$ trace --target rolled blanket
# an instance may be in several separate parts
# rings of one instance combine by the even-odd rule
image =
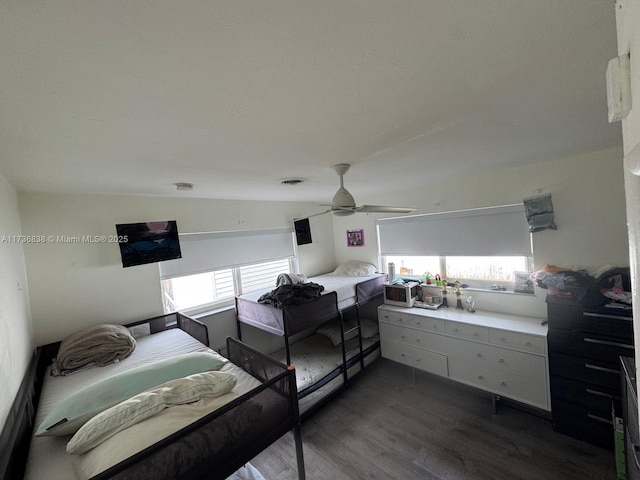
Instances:
[[[57,366],[61,371],[78,369],[90,364],[102,366],[127,358],[135,348],[136,342],[126,327],[119,325],[105,324],[89,328],[68,337],[62,341],[56,359]]]

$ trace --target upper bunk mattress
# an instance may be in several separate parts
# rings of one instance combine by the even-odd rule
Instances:
[[[338,310],[343,310],[359,302],[368,300],[374,295],[382,293],[382,285],[386,279],[386,275],[377,273],[369,276],[359,276],[337,275],[329,273],[308,278],[308,282],[316,283],[324,287],[321,297],[307,304],[295,305],[282,310],[267,304],[257,302],[263,294],[269,293],[272,289],[263,289],[236,297],[236,306],[238,318],[241,322],[253,325],[273,333],[280,335],[296,333],[306,328],[333,318]],[[335,299],[323,298],[331,294]],[[331,311],[334,306],[335,312]]]

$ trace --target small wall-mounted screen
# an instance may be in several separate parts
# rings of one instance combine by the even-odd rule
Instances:
[[[176,221],[156,221],[142,223],[120,224],[116,225],[123,267],[127,267],[181,258],[181,254]]]

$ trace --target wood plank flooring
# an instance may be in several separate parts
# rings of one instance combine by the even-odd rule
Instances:
[[[352,382],[349,387],[304,421],[302,430],[307,480],[368,479],[434,480],[481,480],[492,479],[553,480],[576,479],[612,480],[616,478],[613,453],[552,431],[551,421],[502,404],[494,414],[491,399],[487,395],[422,372],[415,371],[415,382],[411,368],[380,358]],[[250,462],[269,480],[297,480],[293,436],[288,434]]]

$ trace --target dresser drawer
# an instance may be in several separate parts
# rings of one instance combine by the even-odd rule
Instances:
[[[620,356],[628,356],[634,354],[634,348],[633,339],[620,339],[603,335],[597,335],[586,333],[579,329],[563,330],[558,330],[550,329],[548,336],[548,343],[549,351],[559,352],[616,363],[617,363]]]
[[[587,407],[578,406],[570,404],[558,404],[554,403],[552,408],[553,418],[553,425],[555,430],[584,440],[607,449],[612,449],[614,441],[611,411],[609,411],[607,415],[603,415],[599,412],[594,412]]]
[[[536,379],[519,376],[509,372],[505,372],[485,367],[449,356],[449,374],[450,378],[472,386],[528,404],[542,409],[549,410],[547,385],[545,377]]]
[[[446,354],[446,342],[444,336],[423,331],[412,328],[408,328],[401,326],[382,322],[380,325],[380,333],[381,339],[393,341],[404,344],[442,354]]]
[[[393,324],[405,326],[410,326],[413,320],[413,316],[407,313],[403,312],[384,310],[379,310],[379,321],[383,322],[385,321]]]
[[[475,340],[489,343],[489,328],[486,327],[458,322],[447,321],[445,326],[446,332],[449,335],[465,339]]]
[[[595,385],[606,388],[610,391],[620,391],[620,366],[614,362],[605,362],[595,359],[591,359],[570,355],[560,353],[550,352],[549,359],[549,364],[550,374]]]
[[[522,333],[496,329],[491,328],[490,331],[490,343],[496,345],[533,353],[544,355],[546,353],[547,341],[546,337],[541,337]]]
[[[484,368],[488,368],[532,379],[536,381],[540,381],[545,382],[547,369],[545,358],[541,356],[500,348],[493,346],[468,341],[449,337],[447,340],[447,352],[449,356],[477,365]]]
[[[548,305],[548,320],[550,329],[579,330],[587,334],[604,335],[616,338],[633,339],[633,319],[630,312],[610,310],[605,312],[596,310],[592,311],[585,311],[584,307],[572,305]]]
[[[577,405],[588,409],[593,413],[601,417],[611,416],[612,404],[616,407],[616,411],[620,411],[622,406],[621,397],[621,393],[617,390],[611,390],[603,387],[552,375],[550,379],[550,383],[552,396],[552,408],[563,408],[564,405]]]
[[[410,326],[420,330],[443,334],[445,333],[445,324],[444,320],[429,317],[421,315],[395,311],[380,310],[379,315],[379,321],[404,326]]]
[[[447,360],[446,356],[431,352],[395,342],[386,340],[382,337],[381,342],[381,351],[382,357],[422,370],[442,376],[448,376]]]
[[[445,324],[444,320],[427,317],[419,315],[411,316],[411,325],[418,329],[430,332],[444,334],[446,331]]]

